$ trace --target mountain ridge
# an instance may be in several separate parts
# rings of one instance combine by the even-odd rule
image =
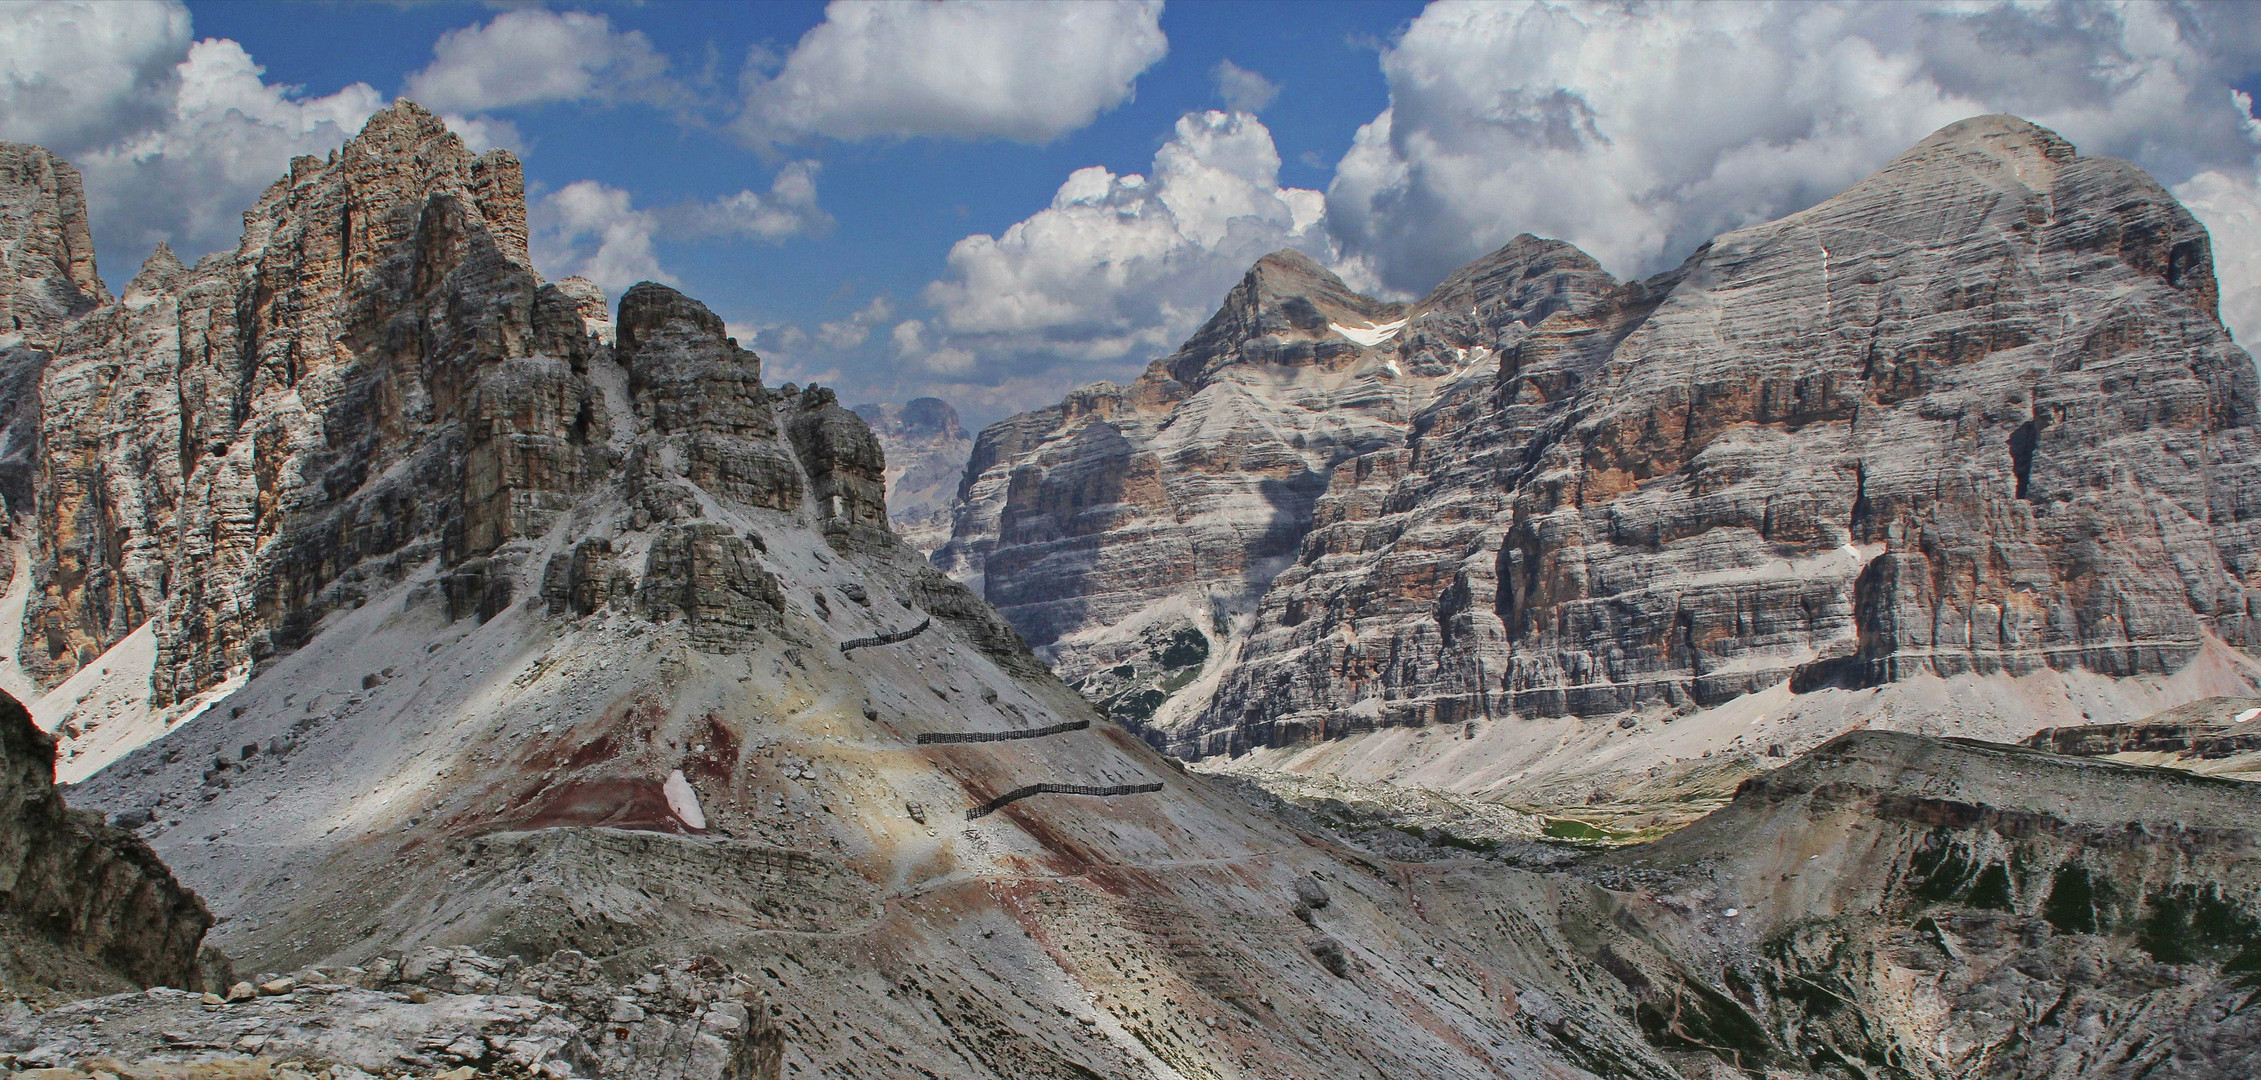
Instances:
[[[2125,161],[2079,157],[2061,137],[2014,117],[1986,116],[1951,124],[1843,193],[1789,217],[1720,236],[1662,275],[1623,284],[1570,246],[1526,236],[1452,274],[1374,346],[1333,335],[1342,364],[1395,370],[1410,408],[1372,411],[1371,437],[1297,476],[1320,494],[1259,511],[1285,560],[1260,580],[1189,574],[1172,598],[1045,568],[1061,544],[1004,525],[1059,517],[1044,504],[1052,477],[1134,461],[1170,418],[1128,427],[1075,407],[1026,413],[986,430],[969,469],[956,535],[936,563],[977,585],[1085,692],[1157,744],[1188,758],[1261,752],[1269,767],[1332,769],[1317,743],[1395,727],[1539,722],[1553,716],[1632,718],[1637,740],[1661,741],[1666,723],[1786,685],[1789,699],[1745,711],[1815,711],[1781,741],[1795,751],[1858,721],[1951,726],[1922,679],[2005,676],[2036,702],[2035,727],[2079,721],[2091,674],[2127,683],[2139,715],[2201,695],[2249,692],[2253,557],[2253,367],[2219,324],[2205,231],[2157,184]],[[1162,507],[1217,478],[1158,454],[1134,476]],[[1076,542],[1142,565],[1137,528],[1087,527]],[[1268,418],[1212,442],[1295,429],[1291,385]],[[1478,757],[1430,776],[1471,792],[1493,790]],[[1121,449],[1076,451],[1103,419],[1131,441]],[[1164,663],[1160,646],[1199,634],[1198,665]],[[2113,465],[2082,466],[2081,443],[2110,447]],[[1634,767],[1675,766],[1693,755],[1658,749]],[[1259,336],[1210,375],[1272,349]],[[1204,582],[1237,596],[1201,612]],[[2096,547],[2083,529],[2124,533],[2128,543]],[[1624,786],[1627,770],[1605,766],[1602,787]],[[1963,475],[1935,473],[1929,462],[1965,461]],[[996,565],[1032,582],[994,586]],[[1211,326],[1245,302],[1237,289]],[[1699,748],[1752,754],[1723,740]]]
[[[188,267],[154,254],[124,299],[80,313],[36,364],[39,475],[12,599],[30,609],[32,663],[72,705],[52,718],[86,774],[70,799],[130,826],[215,913],[210,940],[262,975],[218,1000],[163,987],[0,1017],[10,1067],[273,1070],[274,1061],[431,1075],[597,1078],[1286,1076],[1593,1077],[1836,1076],[1883,1061],[1917,1077],[2046,1075],[2062,1060],[2174,1061],[2194,1074],[2241,1075],[2251,1043],[2242,963],[2261,912],[2249,845],[2161,819],[2238,820],[2255,791],[2118,765],[1883,732],[1842,738],[1743,788],[1723,816],[1647,847],[1605,854],[1334,825],[1166,758],[1057,678],[1010,623],[890,530],[884,442],[825,387],[776,387],[706,305],[662,284],[637,284],[611,309],[587,282],[541,283],[525,262],[514,164],[466,152],[435,116],[397,103],[330,161],[302,158],[253,212],[239,251]],[[1288,259],[1251,276],[1247,326],[1278,316],[1282,340],[1220,341],[1177,358],[1200,386],[1159,375],[1075,401],[1099,448],[1152,469],[1144,488],[1101,473],[1003,478],[1001,537],[1046,549],[990,561],[1104,574],[1143,544],[1159,566],[1236,580],[1190,606],[1163,577],[1132,640],[1163,670],[1123,676],[1139,696],[1210,664],[1208,627],[1262,625],[1276,580],[1306,560],[1268,515],[1306,511],[1340,529],[1411,511],[1354,482],[1413,475],[1483,419],[1452,412],[1590,379],[1655,297],[1534,240],[1467,279],[1471,300],[1391,328],[1403,310],[1330,301],[1298,315],[1277,286],[1310,271]],[[1503,332],[1462,346],[1437,327],[1462,318]],[[1502,387],[1490,364],[1506,355],[1528,379]],[[1457,742],[1490,753],[1505,722]],[[2053,483],[2038,435],[2031,482]],[[1418,448],[1390,440],[1428,414]],[[1789,920],[1786,894],[1828,918]],[[1200,481],[1168,489],[1163,465]]]

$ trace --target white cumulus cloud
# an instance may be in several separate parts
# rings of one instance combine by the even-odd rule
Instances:
[[[667,79],[669,62],[640,31],[618,31],[603,14],[523,8],[502,13],[487,23],[447,31],[434,43],[432,63],[408,77],[405,95],[436,111],[476,112],[515,106],[568,101],[628,101],[669,102],[679,98],[679,89]]]
[[[358,82],[326,96],[306,97],[298,87],[274,84],[238,43],[223,38],[192,41],[189,13],[177,3],[54,3],[11,6],[0,12],[0,137],[39,143],[73,161],[86,179],[98,252],[108,275],[128,275],[158,241],[168,241],[186,258],[233,245],[240,230],[240,215],[297,155],[324,154],[342,144],[384,101],[375,89]]]
[[[775,243],[797,236],[820,236],[829,231],[834,219],[818,205],[816,179],[820,165],[813,160],[792,161],[778,171],[766,195],[748,189],[711,201],[686,204],[670,212],[670,226],[687,238],[737,237]]]
[[[970,235],[952,246],[945,275],[922,293],[934,316],[897,325],[892,340],[897,353],[939,377],[996,387],[1014,385],[1021,404],[1096,377],[1130,375],[1147,359],[1166,353],[1210,315],[1236,280],[1264,253],[1297,246],[1325,259],[1333,255],[1321,222],[1324,198],[1316,191],[1278,187],[1279,158],[1269,130],[1251,114],[1213,111],[1186,114],[1154,158],[1151,175],[1117,175],[1099,166],[1075,170],[1059,188],[1050,205],[998,235]]]
[[[817,205],[814,162],[791,162],[781,169],[766,195],[747,190],[712,200],[696,200],[654,209],[636,207],[631,192],[590,180],[578,181],[535,199],[530,207],[530,249],[537,268],[547,277],[584,276],[614,295],[643,279],[675,285],[678,279],[661,266],[656,245],[663,240],[691,242],[738,236],[778,244],[793,236],[818,235],[829,229],[834,219]]]
[[[673,284],[678,280],[660,267],[655,248],[659,219],[652,212],[636,208],[629,192],[591,180],[581,180],[539,198],[530,209],[530,249],[536,265],[546,277],[581,276],[592,280],[609,295],[617,296],[634,283],[647,280]]]
[[[886,297],[873,297],[866,306],[844,319],[820,324],[816,336],[827,347],[836,350],[849,350],[863,345],[871,336],[874,329],[892,318],[894,314],[893,306]]]
[[[185,57],[192,38],[188,10],[176,2],[109,2],[15,4],[0,12],[0,138],[40,144],[62,153],[113,143],[164,124],[178,79],[175,68]]]
[[[1260,113],[1278,98],[1280,87],[1258,73],[1241,67],[1228,59],[1221,59],[1212,72],[1220,98],[1229,111]]]
[[[1622,275],[1667,268],[1716,233],[1798,210],[1841,190],[1940,126],[1974,114],[2010,111],[2061,132],[2085,153],[2129,157],[2183,192],[2217,236],[2227,297],[2247,297],[2232,324],[2246,343],[2261,343],[2252,259],[2229,249],[2255,219],[2255,133],[2228,80],[2261,67],[2261,41],[2234,4],[2218,8],[2140,3],[1475,4],[1434,3],[1382,55],[1391,107],[1361,129],[1327,193],[1328,227],[1349,252],[1367,259],[1392,288],[1419,292],[1457,266],[1526,230],[1575,242]]]
[[[823,136],[843,140],[924,136],[1045,142],[1080,128],[1131,97],[1135,78],[1167,53],[1158,0],[1037,4],[982,0],[906,3],[833,0],[822,23],[805,34],[772,76],[750,69],[738,129],[746,139],[762,146]]]

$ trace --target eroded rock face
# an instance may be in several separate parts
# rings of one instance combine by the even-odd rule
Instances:
[[[75,168],[38,146],[0,142],[0,501],[10,517],[32,513],[40,440],[39,386],[63,332],[72,320],[110,299],[96,271],[82,184]],[[15,570],[12,559],[0,574],[0,582],[12,581]]]
[[[2243,648],[2253,641],[2256,383],[2251,362],[2219,324],[2206,233],[2164,189],[2125,161],[2080,157],[2058,136],[2010,117],[1983,117],[1947,127],[1849,191],[1792,217],[1721,236],[1672,273],[1619,284],[1573,248],[1527,237],[1459,272],[1409,311],[1405,328],[1378,350],[1408,376],[1481,358],[1484,377],[1447,383],[1401,423],[1311,469],[1309,510],[1276,515],[1289,562],[1268,581],[1216,687],[1160,710],[1148,732],[1179,753],[1202,754],[1406,724],[1707,707],[1764,687],[1872,686],[1916,676],[2079,670],[2119,677],[2173,672],[2214,638]],[[1070,414],[1117,410],[1121,395],[1091,393],[985,431],[953,551],[987,548],[991,598],[1036,642],[1064,641],[1062,670],[1079,675],[1113,658],[1085,643],[1133,620],[1134,605],[1104,577],[1037,571],[1077,520],[1076,543],[1100,551],[1131,543],[1166,494],[1211,477],[1186,458],[1148,457],[1120,429]],[[1165,415],[1174,432],[1202,415],[1174,403]],[[1193,582],[1240,584],[1206,569]]]
[[[662,529],[651,545],[637,594],[641,613],[656,622],[684,619],[695,642],[718,650],[732,643],[741,644],[756,632],[778,630],[785,602],[775,577],[761,565],[753,542],[721,523],[701,521]]]
[[[941,399],[923,396],[902,404],[858,404],[852,410],[867,422],[883,448],[886,461],[886,497],[892,529],[917,551],[930,552],[949,540],[952,514],[964,470],[974,445],[953,408]]]
[[[199,950],[212,918],[199,897],[177,881],[148,845],[130,832],[103,824],[101,813],[69,811],[53,782],[55,742],[33,724],[27,711],[13,698],[0,692],[0,849],[0,934],[7,946],[0,962],[10,989],[20,994],[32,988],[75,995],[161,985],[192,989],[200,988]]]
[[[672,289],[647,282],[622,296],[617,321],[588,281],[541,284],[526,261],[522,183],[507,152],[473,157],[437,118],[405,101],[382,113],[329,161],[304,158],[252,208],[241,246],[188,269],[160,249],[122,297],[63,323],[53,362],[41,367],[37,530],[24,666],[45,684],[63,679],[147,622],[156,625],[155,704],[169,707],[295,648],[324,617],[431,565],[451,618],[489,621],[527,596],[579,618],[634,595],[638,612],[691,620],[702,647],[722,648],[773,620],[783,601],[759,561],[757,536],[706,520],[717,502],[822,520],[844,545],[887,546],[883,454],[866,425],[817,388],[782,399],[762,387],[760,358],[736,344],[710,309]],[[659,532],[612,554],[573,534],[555,573],[546,545],[567,511],[598,492],[627,499],[618,527]],[[70,217],[58,209],[49,230],[68,238]]]
[[[194,270],[179,287],[182,473],[159,621],[199,589],[205,628],[295,627],[228,697],[90,775],[73,798],[128,815],[229,918],[214,933],[246,965],[286,972],[230,1005],[156,993],[0,1026],[6,1049],[162,1053],[167,1031],[198,1052],[324,1054],[512,1072],[560,1063],[581,1076],[810,1074],[840,1076],[1698,1076],[1757,1064],[1796,1077],[1931,1051],[1967,1065],[1944,1013],[2034,1016],[2017,1037],[2143,1053],[2129,1018],[2210,1010],[2194,1060],[2234,1064],[2247,1039],[2215,944],[2163,975],[2111,938],[2131,909],[2055,885],[2076,864],[2149,903],[2185,881],[2218,881],[2233,929],[2254,913],[2247,839],[2172,823],[2252,817],[2250,802],[1900,743],[1831,757],[1748,790],[1745,813],[1668,865],[1603,867],[1582,878],[1475,857],[1407,859],[1333,839],[1156,754],[1051,675],[1003,617],[887,533],[882,446],[826,393],[760,389],[757,365],[696,302],[654,285],[634,291],[606,345],[580,292],[538,286],[517,260],[502,158],[451,189],[444,138],[395,165],[442,188],[368,265],[399,286],[344,293],[384,319],[267,276],[297,307],[222,326],[243,279]],[[1082,426],[1015,428],[1066,463],[1085,437],[1151,473],[1009,469],[984,491],[1002,506],[988,584],[1012,592],[1001,565],[1112,580],[1161,676],[1122,662],[1138,692],[1233,674],[1217,662],[1268,631],[1270,585],[1209,603],[1206,582],[1162,576],[1185,560],[1268,582],[1315,550],[1310,529],[1356,522],[1373,546],[1330,566],[1431,582],[1480,618],[1485,591],[1396,558],[1385,519],[1425,505],[1386,494],[1436,472],[1429,451],[1486,424],[1500,355],[1574,405],[1613,378],[1615,358],[1677,292],[1615,283],[1570,249],[1534,239],[1474,268],[1426,313],[1357,300],[1293,257],[1266,260],[1209,339],[1135,387],[1086,396]],[[1711,911],[1731,881],[1740,909],[1872,914],[1786,954],[1728,938],[1743,916]],[[1919,881],[1938,885],[1941,941],[1984,962],[1930,982],[1904,952],[1932,932],[1906,900]],[[2049,1030],[2039,1018],[2103,956],[2114,988],[2079,1001],[2106,1039]],[[2019,945],[1986,937],[1968,914],[1993,863],[2005,866]],[[266,347],[305,318],[342,309],[348,360]],[[1485,459],[1495,471],[1537,467],[1578,426],[1532,400],[1533,457],[1510,445]],[[245,376],[244,428],[213,427],[214,370]],[[1346,640],[1408,624],[1317,605],[1290,628],[1331,620]],[[366,393],[272,388],[301,360]],[[74,550],[123,550],[130,537],[93,511]],[[1422,534],[1507,529],[1498,518],[1436,513]],[[310,161],[278,192],[320,195],[333,167]],[[103,480],[108,442],[56,463]],[[229,368],[203,349],[232,342],[257,360]],[[425,130],[403,106],[371,131]],[[1498,552],[1479,543],[1452,555],[1480,571]],[[320,255],[327,230],[306,228],[293,249]],[[1110,538],[1107,521],[1140,522],[1137,544]],[[1506,483],[1492,497],[1512,514],[1524,488]],[[1946,872],[1959,842],[1979,876]],[[1943,987],[1911,1018],[1909,988]],[[1156,591],[1116,563],[1138,556]]]
[[[1077,391],[1059,406],[1010,418],[983,431],[968,466],[953,538],[933,555],[937,566],[975,586],[1062,673],[1130,722],[1145,722],[1144,691],[1200,673],[1200,666],[1170,668],[1150,645],[1192,634],[1204,655],[1219,655],[1279,569],[1291,560],[1331,470],[1341,461],[1400,439],[1403,425],[1438,385],[1469,370],[1458,355],[1432,370],[1410,372],[1356,339],[1387,341],[1404,313],[1399,306],[1358,296],[1307,257],[1289,250],[1261,259],[1196,336],[1129,386],[1100,384]],[[1133,669],[1100,689],[1091,677],[1126,665]]]
[[[702,304],[666,286],[645,282],[631,288],[621,299],[616,329],[618,353],[630,376],[630,394],[656,434],[667,435],[707,432],[742,438],[767,438],[777,430],[762,386],[759,358],[727,336],[721,319]]]
[[[7,279],[0,287],[0,337],[19,333],[25,343],[52,343],[66,323],[110,298],[97,272],[82,181],[76,169],[43,148],[26,144],[0,142],[0,267],[7,269]]]
[[[126,1062],[117,1072],[136,1077],[261,1078],[278,1075],[273,1062],[301,1062],[295,1071],[351,1080],[381,1076],[550,1077],[632,1080],[664,1075],[689,1080],[776,1080],[781,1070],[781,1041],[759,999],[746,994],[726,965],[710,956],[657,966],[625,985],[608,977],[592,959],[568,950],[532,965],[516,957],[495,958],[467,948],[424,948],[403,956],[381,956],[367,966],[306,970],[266,984],[276,990],[214,1005],[198,994],[164,991],[93,999],[0,1023],[0,1041],[23,1067],[52,1068],[94,1057]]]
[[[148,618],[158,620],[157,701],[179,701],[297,643],[323,613],[425,559],[483,557],[508,540],[545,529],[562,495],[585,487],[601,456],[607,425],[603,404],[586,379],[587,341],[573,300],[539,286],[526,261],[522,179],[507,151],[475,157],[433,115],[405,102],[383,112],[331,159],[301,158],[249,213],[241,245],[184,271],[165,253],[153,258],[122,302],[84,317],[72,330],[45,379],[39,533],[26,668],[45,682],[62,678]]]
[[[802,391],[790,422],[791,442],[810,481],[817,509],[829,535],[874,540],[887,534],[885,459],[881,444],[861,417],[838,405],[832,390],[813,386]]]
[[[581,539],[569,552],[559,552],[551,557],[545,568],[541,594],[551,615],[588,615],[604,608],[615,596],[615,580],[621,569],[616,563],[612,542],[603,536]]]

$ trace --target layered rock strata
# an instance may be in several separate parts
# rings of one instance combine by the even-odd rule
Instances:
[[[946,572],[975,586],[1060,672],[1125,721],[1144,723],[1160,699],[1199,675],[1214,646],[1235,633],[1280,568],[1289,564],[1336,464],[1392,442],[1435,385],[1481,361],[1447,354],[1408,369],[1346,335],[1386,340],[1402,320],[1401,306],[1361,297],[1300,252],[1284,251],[1260,260],[1195,337],[1128,386],[1101,384],[1079,390],[1060,405],[991,425],[977,440],[963,483],[952,539],[932,557]]]
[[[0,1023],[0,1044],[19,1068],[60,1070],[73,1079],[99,1073],[145,1080],[263,1080],[294,1075],[336,1080],[439,1076],[459,1080],[576,1076],[589,1080],[778,1080],[781,1044],[760,999],[746,996],[737,975],[711,955],[653,966],[622,987],[589,958],[567,950],[532,965],[516,957],[495,958],[467,948],[423,949],[403,956],[380,956],[366,966],[305,970],[244,985],[224,1000],[194,993],[161,991],[97,998]]]
[[[105,824],[101,813],[68,809],[53,780],[55,745],[14,698],[0,693],[0,847],[0,971],[10,992],[18,996],[81,995],[155,986],[201,988],[200,948],[212,917],[199,897],[176,880],[148,845],[128,831]]]
[[[159,543],[161,679],[241,676],[222,700],[88,777],[72,797],[120,815],[226,916],[213,935],[261,976],[231,1003],[147,993],[0,1023],[17,1059],[282,1053],[455,1071],[750,1077],[1412,1076],[1509,1078],[1844,1075],[1874,1062],[1917,1076],[2063,1074],[2081,1052],[2150,1065],[2156,1050],[2232,1076],[2249,1035],[2228,994],[2256,913],[2250,839],[2211,823],[2251,818],[2250,791],[2171,774],[1920,740],[1849,741],[1746,790],[1731,814],[1666,857],[1546,874],[1450,850],[1366,849],[1180,768],[1111,723],[1045,668],[1007,621],[888,532],[882,444],[822,388],[771,388],[709,310],[669,289],[639,285],[602,321],[582,291],[538,286],[517,256],[501,159],[466,159],[437,134],[393,174],[440,191],[366,265],[398,276],[355,296],[389,317],[343,337],[381,389],[333,397],[318,429],[268,379],[313,354],[255,348],[242,412],[272,425],[221,429],[189,393],[172,421],[187,439],[173,549]],[[1387,391],[1425,378],[1436,401],[1488,400],[1492,366],[1442,342],[1415,364],[1372,348],[1461,319],[1456,307],[1415,325],[1283,256],[1261,266],[1207,345],[1101,406],[1176,462],[1218,467],[1202,486],[1169,488],[1142,511],[1102,471],[1067,480],[1016,470],[990,497],[1041,497],[1009,524],[1043,549],[966,549],[1009,594],[1000,566],[1113,573],[1109,520],[1135,520],[1160,545],[1185,508],[1184,555],[1241,573],[1242,590],[1195,609],[1170,581],[1123,602],[1159,613],[1131,631],[1169,674],[1212,674],[1219,611],[1236,643],[1266,633],[1260,586],[1299,549],[1255,505],[1324,509],[1349,461],[1420,477],[1423,450],[1386,437],[1420,410]],[[1532,240],[1467,278],[1546,327],[1586,319],[1597,355],[1638,334],[1640,306],[1672,292],[1615,286],[1568,249]],[[267,637],[261,657],[206,670],[173,612],[189,593],[243,601],[202,613],[200,626]],[[133,534],[98,507],[71,511],[82,565],[120,568]],[[184,321],[172,359],[198,388],[204,345],[244,339]],[[118,482],[85,447],[48,459],[87,492]],[[1266,379],[1316,387],[1301,418],[1258,401]],[[309,160],[272,200],[361,175]],[[399,105],[361,138],[387,145],[430,118]],[[41,586],[79,620],[90,574]],[[1148,393],[1191,409],[1166,426],[1140,404]],[[306,228],[292,249],[320,254],[340,233]],[[2053,1029],[2045,1002],[2062,998],[2079,1023]],[[2144,1043],[2142,1026],[2164,1015],[2182,1032]],[[1074,613],[1022,596],[1053,627]]]
[[[75,168],[39,146],[0,142],[0,501],[10,519],[6,531],[13,533],[15,516],[32,514],[40,430],[40,384],[63,332],[71,321],[111,299],[96,270],[82,182]],[[12,558],[0,572],[0,579],[14,577]]]
[[[2250,646],[2256,565],[2256,376],[2220,323],[2206,231],[2150,177],[2121,160],[2082,157],[2055,134],[2010,117],[1981,117],[1944,128],[1870,178],[1806,212],[1718,237],[1670,273],[1620,283],[1568,245],[1526,237],[1460,271],[1407,311],[1395,336],[1367,347],[1346,327],[1325,337],[1347,364],[1416,373],[1478,363],[1481,376],[1448,381],[1365,444],[1338,443],[1262,515],[1285,562],[1262,584],[1248,622],[1169,704],[1119,713],[1175,752],[1195,756],[1408,725],[1709,708],[1756,690],[1883,686],[1917,677],[2082,672],[2122,678],[2177,672],[2212,642]],[[1156,506],[1182,506],[1178,492],[1219,482],[1203,462],[1143,452],[1148,441],[1216,418],[1156,392],[1173,360],[1149,373],[1145,426],[1125,428],[1123,392],[1100,389],[990,428],[970,468],[957,537],[936,558],[960,574],[987,567],[989,596],[1075,678],[1120,660],[1162,560],[1129,558]],[[1275,324],[1249,324],[1227,364],[1275,379],[1252,418],[1308,387],[1256,359],[1303,339]],[[1180,554],[1185,587],[1248,593],[1248,576]],[[1116,553],[1138,573],[1076,572],[1063,556],[1070,534],[1081,549]],[[1246,284],[1195,344],[1240,324]],[[1239,484],[1271,482],[1263,467],[1241,463]],[[1332,299],[1334,284],[1296,286]]]

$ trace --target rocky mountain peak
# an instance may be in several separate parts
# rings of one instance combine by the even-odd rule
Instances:
[[[630,288],[621,299],[615,330],[617,352],[629,375],[629,391],[639,412],[661,433],[705,431],[766,437],[776,430],[762,385],[760,358],[728,336],[722,319],[701,303],[665,285],[645,281]]]
[[[22,665],[35,680],[51,686],[146,625],[154,639],[154,699],[161,707],[186,702],[296,645],[324,611],[355,600],[369,574],[384,579],[436,553],[478,557],[543,526],[560,497],[586,483],[603,454],[608,411],[581,369],[587,336],[570,300],[540,287],[526,259],[524,186],[515,159],[501,151],[475,156],[430,112],[405,101],[381,112],[329,158],[300,157],[245,215],[245,232],[235,249],[184,269],[167,250],[152,254],[125,303],[90,310],[70,326],[39,379],[39,530]]]
[[[616,337],[611,309],[604,291],[591,280],[579,276],[570,276],[553,283],[560,293],[570,301],[582,321],[584,332],[608,345],[615,343]]]
[[[954,408],[941,398],[917,397],[899,405],[891,403],[859,404],[853,409],[871,424],[875,433],[887,438],[957,441],[969,439]]]
[[[1565,241],[1541,238],[1528,233],[1519,235],[1504,246],[1456,270],[1413,306],[1415,321],[1432,314],[1449,315],[1464,309],[1500,304],[1509,306],[1508,319],[1533,326],[1555,311],[1581,309],[1614,292],[1620,283],[1589,255]]]
[[[188,269],[178,258],[166,243],[160,242],[132,279],[121,298],[127,305],[139,305],[159,296],[175,291],[188,275]]]
[[[0,142],[0,280],[0,335],[21,334],[26,341],[50,346],[68,321],[110,298],[97,272],[81,178],[74,167],[43,148],[27,144]]]
[[[1525,235],[1448,276],[1375,346],[1300,333],[1285,312],[1297,296],[1377,317],[1299,255],[1272,257],[1165,366],[1177,389],[1099,418],[1069,406],[1017,416],[983,433],[945,565],[985,567],[991,598],[1058,667],[1118,718],[1186,757],[1255,752],[1248,768],[1432,770],[1435,782],[1574,783],[1631,790],[1693,765],[1687,750],[1793,753],[1854,722],[1892,722],[2013,739],[2080,716],[2076,686],[2107,685],[2154,708],[2194,695],[2246,692],[2261,533],[2238,508],[2261,490],[2254,367],[2218,322],[2206,232],[2153,178],[2014,117],[1978,117],[1942,129],[1853,187],[1798,214],[1721,235],[1667,274],[1621,283],[1571,245]],[[2022,709],[1953,710],[1926,696],[1923,679],[2021,680]],[[1448,724],[1470,741],[1440,765],[1384,729]],[[1714,709],[1742,717],[1712,745],[1689,741]],[[1281,358],[1299,363],[1292,378],[1232,375]],[[1164,662],[1182,632],[1209,643]],[[1300,463],[1272,442],[1293,430]],[[1605,781],[1565,779],[1591,766]]]
[[[1339,277],[1296,249],[1286,249],[1265,256],[1252,266],[1213,316],[1172,355],[1157,363],[1157,369],[1189,389],[1203,386],[1223,366],[1246,361],[1278,365],[1339,364],[1388,333],[1380,328],[1401,317],[1405,306],[1364,296],[1350,289]]]
[[[513,160],[470,156],[403,105],[334,160],[303,159],[251,214],[239,249],[179,272],[154,255],[135,300],[83,312],[31,371],[36,508],[23,650],[72,703],[64,743],[120,750],[59,801],[46,741],[0,698],[1,818],[0,975],[30,941],[112,967],[97,987],[188,980],[200,931],[263,975],[217,999],[164,990],[0,1018],[6,1064],[46,1072],[302,1072],[746,1080],[804,1076],[1821,1076],[1881,1061],[1923,1080],[2101,1060],[2235,1077],[2254,1073],[2252,790],[1901,735],[1845,739],[1743,793],[1715,826],[1611,860],[1420,829],[1364,828],[1347,802],[1302,812],[1166,761],[1091,706],[1166,744],[1274,761],[1321,740],[1366,739],[1334,760],[1480,787],[1557,747],[1666,772],[1665,754],[1863,725],[1896,684],[1942,685],[1961,714],[2073,684],[2093,702],[2198,650],[2234,671],[2257,561],[2251,365],[2131,251],[2146,251],[2144,191],[2080,160],[2059,166],[2051,220],[2020,247],[1930,187],[1906,191],[1910,241],[1833,217],[1734,233],[1664,278],[1617,284],[1568,247],[1522,238],[1433,296],[1415,323],[1288,256],[1253,270],[1195,386],[1158,363],[1132,392],[1107,385],[985,431],[963,519],[989,518],[991,592],[1081,683],[1072,693],[992,610],[887,532],[885,442],[823,387],[763,389],[759,363],[703,304],[656,284],[630,289],[614,322],[586,283],[541,284],[520,256]],[[918,404],[900,427],[952,434],[945,410]],[[177,884],[125,828],[180,864]]]
[[[2078,156],[2075,146],[2055,132],[2012,114],[1989,114],[1956,121],[1931,134],[1879,171],[1888,173],[1948,157],[1978,155],[2017,168],[2047,168],[2072,163]]]

